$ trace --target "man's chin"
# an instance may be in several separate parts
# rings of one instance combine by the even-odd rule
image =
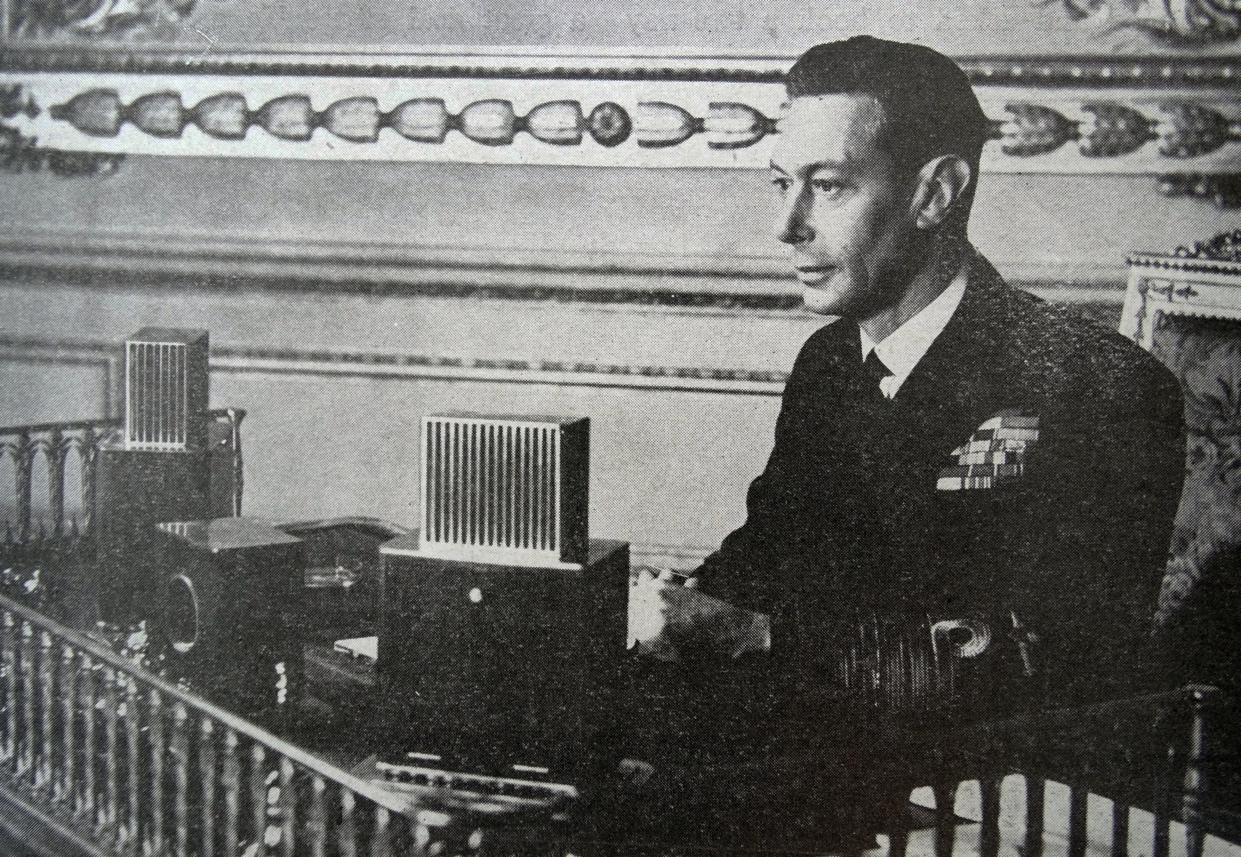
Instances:
[[[837,296],[830,292],[813,286],[803,286],[803,298],[805,308],[812,313],[830,316],[837,316],[841,315],[840,302]]]

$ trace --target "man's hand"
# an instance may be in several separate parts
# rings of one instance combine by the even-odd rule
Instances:
[[[640,570],[631,586],[629,604],[629,647],[637,646],[639,652],[666,661],[701,658],[735,658],[746,652],[768,650],[770,646],[770,619],[765,615],[735,607],[721,600],[697,591],[695,579],[667,570],[644,569]]]

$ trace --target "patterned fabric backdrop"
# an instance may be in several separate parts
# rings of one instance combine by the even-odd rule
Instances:
[[[1184,388],[1187,431],[1187,477],[1176,520],[1171,557],[1161,591],[1157,624],[1177,641],[1178,668],[1192,673],[1183,677],[1236,685],[1241,673],[1241,322],[1176,316],[1157,319],[1151,350],[1177,374]]]

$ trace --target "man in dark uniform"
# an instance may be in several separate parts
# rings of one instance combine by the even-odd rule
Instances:
[[[673,809],[666,835],[763,847],[772,835],[796,843],[865,840],[887,795],[878,775],[883,734],[867,730],[867,717],[842,715],[838,651],[866,616],[874,627],[900,627],[903,617],[986,617],[994,649],[1010,648],[1002,674],[1052,691],[1062,703],[1123,694],[1147,665],[1146,646],[1183,473],[1182,404],[1175,378],[1130,341],[1008,286],[967,241],[968,219],[990,126],[962,70],[929,48],[860,37],[812,48],[793,67],[770,170],[782,207],[777,228],[812,311],[837,317],[807,340],[787,380],[770,460],[749,490],[747,519],[691,577],[694,589],[770,618],[767,635],[664,582],[665,626],[647,647],[680,655],[682,673],[660,699],[650,683],[637,686],[634,719],[643,724],[628,767]],[[998,712],[1019,695],[997,685],[975,703]]]

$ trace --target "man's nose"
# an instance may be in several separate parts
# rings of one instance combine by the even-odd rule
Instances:
[[[788,244],[794,245],[803,243],[813,238],[813,232],[808,222],[806,207],[807,201],[804,193],[798,192],[789,192],[778,217],[776,228],[776,235],[779,241]]]

